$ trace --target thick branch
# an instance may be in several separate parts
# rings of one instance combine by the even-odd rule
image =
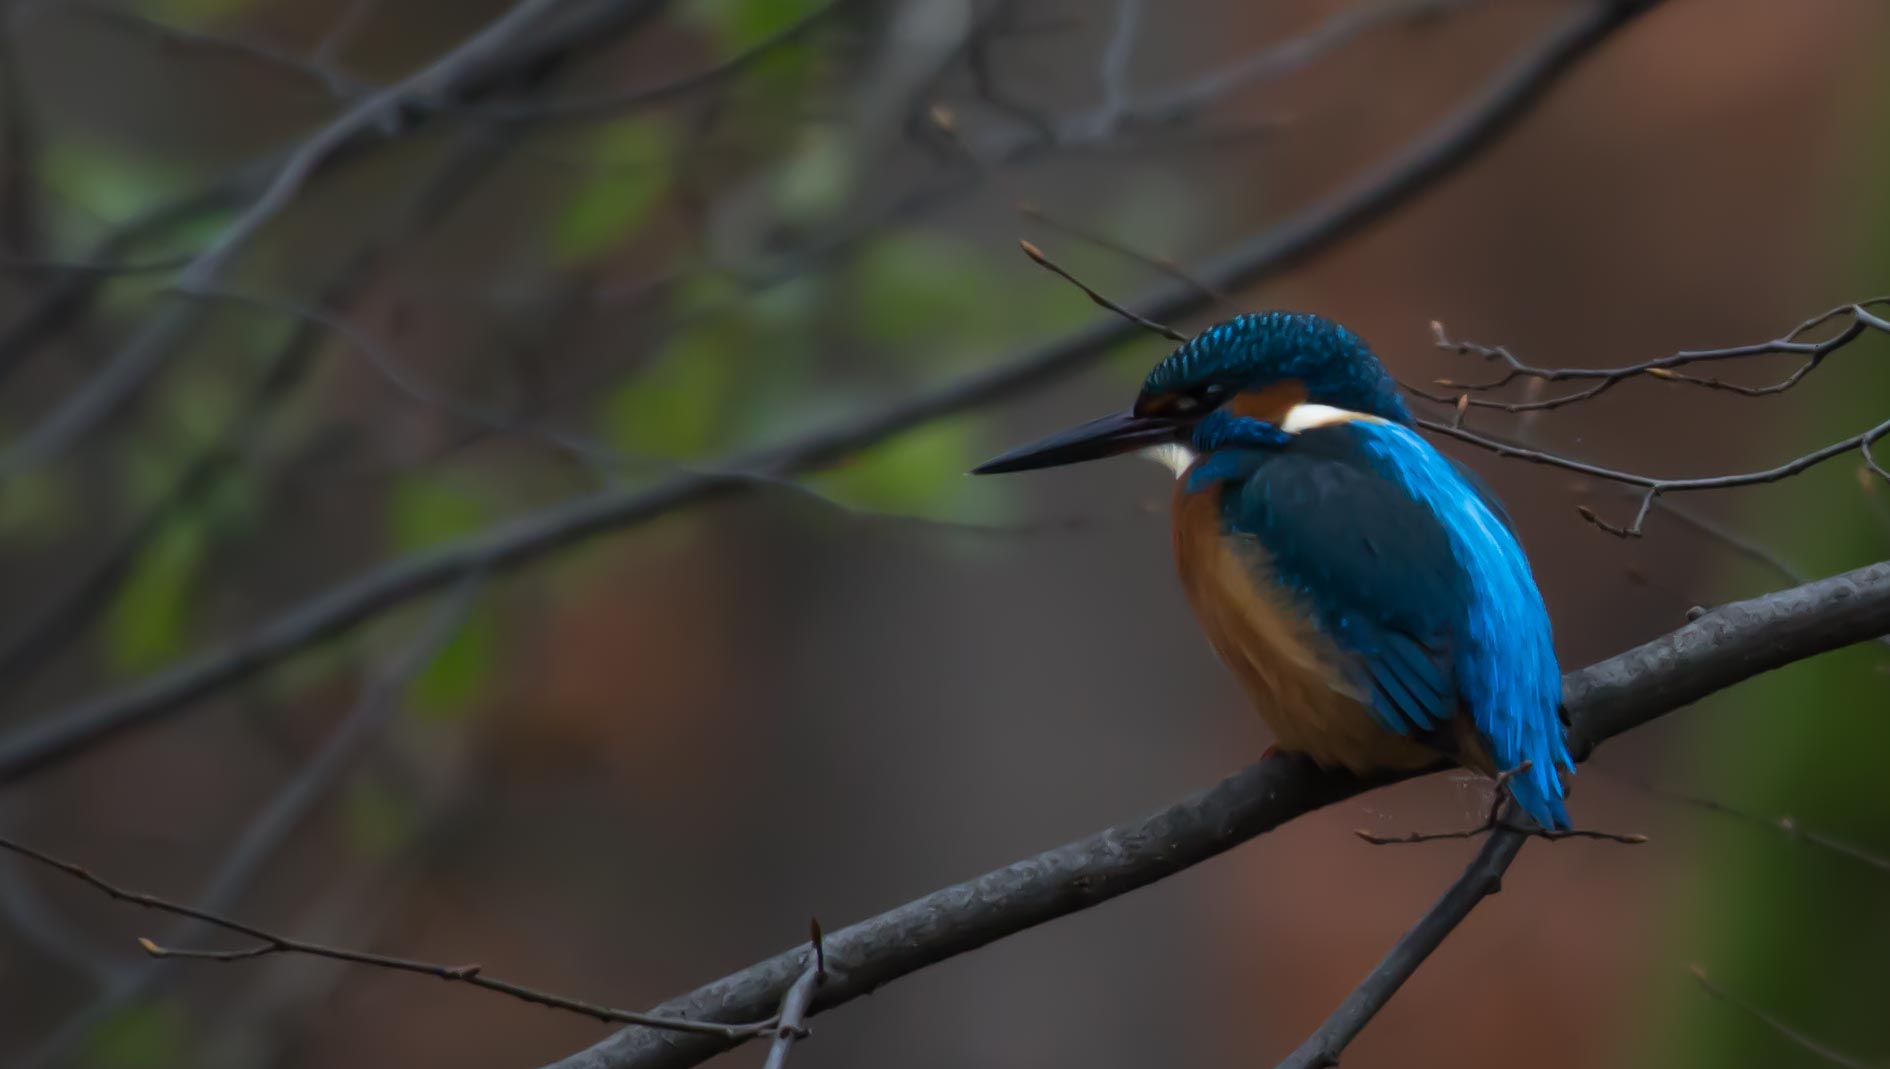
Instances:
[[[598,533],[631,526],[686,506],[736,494],[758,475],[773,479],[818,468],[926,422],[1005,399],[1092,363],[1139,329],[1113,315],[997,366],[761,453],[731,458],[718,472],[677,475],[644,490],[607,492],[532,514],[471,539],[400,560],[341,584],[267,623],[223,649],[182,664],[122,691],[62,711],[0,743],[0,786],[60,762],[109,737],[165,716],[400,605],[448,585],[470,572],[508,570]],[[1576,9],[1494,78],[1487,88],[1379,169],[1193,272],[1217,289],[1249,285],[1292,266],[1376,221],[1468,162],[1510,130],[1573,65],[1657,0],[1602,0]],[[1198,287],[1176,279],[1133,304],[1149,319],[1168,322],[1200,311],[1212,302]]]
[[[1216,785],[1151,816],[1114,827],[934,893],[827,936],[826,949],[835,973],[814,1004],[817,1011],[839,1005],[929,965],[1135,890],[1217,855],[1297,817],[1381,784],[1316,769],[1296,758],[1273,756],[1243,770]],[[1576,752],[1584,759],[1598,743],[1750,677],[1817,654],[1890,632],[1890,561],[1720,608],[1667,635],[1564,677],[1564,694]],[[799,947],[663,1004],[655,1012],[725,1020],[765,1017],[805,969],[805,953]],[[555,1064],[555,1069],[664,1069],[695,1065],[727,1047],[725,1043],[631,1028]]]

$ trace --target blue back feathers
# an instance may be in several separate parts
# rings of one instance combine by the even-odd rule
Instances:
[[[1530,762],[1530,770],[1510,782],[1517,799],[1545,829],[1567,828],[1559,770],[1574,771],[1560,718],[1561,677],[1553,647],[1550,619],[1521,546],[1507,524],[1488,504],[1482,491],[1465,480],[1458,469],[1409,428],[1393,424],[1357,423],[1339,429],[1358,435],[1374,466],[1432,512],[1466,585],[1455,630],[1454,667],[1457,685],[1500,770]]]
[[[1189,470],[1186,492],[1219,488],[1224,537],[1257,541],[1270,572],[1346,656],[1339,668],[1381,727],[1454,750],[1453,717],[1467,709],[1497,770],[1531,767],[1509,784],[1518,802],[1545,829],[1568,827],[1559,770],[1574,771],[1559,714],[1561,684],[1547,612],[1508,518],[1480,480],[1437,452],[1415,432],[1395,382],[1357,334],[1317,315],[1276,311],[1238,316],[1210,328],[1176,349],[1146,376],[1143,399],[1187,397],[1210,411],[1193,423],[1191,445],[1201,459]],[[1304,385],[1307,401],[1376,417],[1315,427],[1296,434],[1220,406],[1237,395],[1289,381]]]
[[[1408,423],[1410,416],[1394,381],[1359,336],[1335,322],[1310,313],[1271,311],[1237,316],[1209,328],[1174,350],[1149,373],[1143,388],[1144,396],[1200,393],[1213,387],[1230,394],[1291,380],[1304,383],[1311,401]]]

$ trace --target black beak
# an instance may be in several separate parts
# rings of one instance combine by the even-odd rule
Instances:
[[[1136,415],[1133,411],[1123,411],[1093,420],[1071,429],[1001,455],[973,469],[972,475],[1009,473],[1064,465],[1117,455],[1177,440],[1186,424],[1174,418]]]

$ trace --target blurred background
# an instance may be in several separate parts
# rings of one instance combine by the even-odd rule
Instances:
[[[487,0],[12,0],[0,49],[0,358],[0,739],[161,675],[377,567],[574,498],[643,485],[879,407],[1090,322],[1103,313],[1016,251],[1022,237],[1121,299],[1294,213],[1415,137],[1567,11],[1551,0],[1147,2],[1132,35],[1101,0],[674,0],[432,116],[395,111],[306,177],[197,298],[167,291],[188,259],[228,233],[284,151],[505,13]],[[1122,404],[1168,344],[1147,336],[1079,374],[902,435],[796,484],[763,486],[589,539],[390,611],[0,792],[3,829],[126,884],[325,941],[450,962],[618,1006],[647,1006],[800,941],[811,914],[830,929],[1169,802],[1250,762],[1271,740],[1199,635],[1172,578],[1163,473],[1131,461],[990,481],[961,475],[992,452]],[[1671,0],[1609,41],[1496,147],[1380,224],[1182,327],[1257,308],[1313,309],[1358,329],[1406,382],[1489,374],[1475,359],[1435,349],[1429,323],[1549,366],[1602,366],[1773,337],[1823,309],[1890,289],[1890,10],[1871,0]],[[1576,820],[1653,841],[1538,845],[1347,1053],[1347,1064],[1813,1066],[1816,1056],[1693,982],[1688,967],[1865,1065],[1890,1060],[1889,650],[1870,644],[1756,680],[1606,746],[1576,781]],[[821,1018],[797,1066],[1269,1065],[1307,1034],[1459,872],[1471,844],[1375,849],[1350,834],[1458,827],[1481,816],[1484,788],[1442,775],[1335,806],[1151,888],[937,966]],[[134,936],[227,946],[10,859],[0,863],[0,1062],[119,1069],[165,1066],[542,1065],[606,1036],[603,1026],[447,984],[304,959],[149,963]],[[1689,610],[1890,556],[1890,496],[1849,456],[1785,483],[1680,500],[1697,523],[1656,511],[1641,540],[1611,538],[1576,512],[1630,519],[1632,494],[1446,444],[1506,497],[1536,565],[1570,667],[1672,630]],[[1791,393],[1758,399],[1640,380],[1582,406],[1522,417],[1472,412],[1472,426],[1630,470],[1683,477],[1770,466],[1883,419],[1890,345],[1861,340]],[[124,397],[48,440],[46,423],[138,345],[158,353]],[[1164,94],[1220,71],[1241,73],[1185,107]],[[1824,849],[1776,826],[1784,815],[1857,851]],[[1788,364],[1727,371],[1762,382]]]

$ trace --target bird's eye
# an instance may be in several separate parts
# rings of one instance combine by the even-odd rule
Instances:
[[[1193,414],[1202,406],[1197,398],[1187,395],[1178,395],[1169,403],[1168,408],[1171,414],[1182,416]]]

